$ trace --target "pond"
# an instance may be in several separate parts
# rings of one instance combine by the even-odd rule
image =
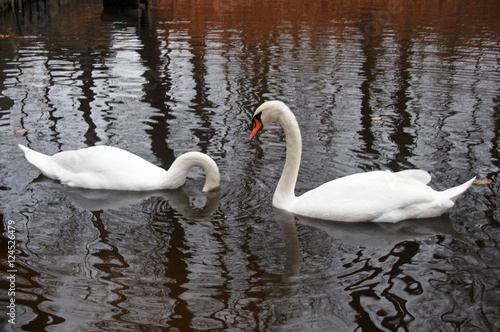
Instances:
[[[97,0],[29,1],[0,15],[0,167],[1,265],[0,322],[2,331],[493,331],[500,322],[500,215],[499,211],[500,123],[500,1],[429,1],[371,0],[305,1],[155,0],[129,7],[118,7]],[[286,157],[283,129],[273,124],[250,142],[252,112],[263,102],[274,99],[285,101],[298,118],[303,140],[303,153],[296,191],[298,195],[327,181],[358,172],[420,168],[432,174],[431,186],[439,191],[462,183],[475,176],[479,179],[442,218],[403,221],[395,224],[326,222],[300,218],[272,209],[272,197]],[[188,151],[200,151],[214,158],[222,172],[219,191],[203,194],[204,172],[194,168],[182,189],[139,193],[70,189],[43,177],[24,157],[18,143],[47,154],[105,144],[128,150],[167,170],[175,158]]]

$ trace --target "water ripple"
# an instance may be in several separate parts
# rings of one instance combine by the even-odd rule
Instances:
[[[158,1],[145,8],[122,11],[93,0],[36,8],[36,1],[2,17],[0,25],[0,180],[2,221],[15,220],[18,248],[19,326],[27,330],[87,330],[208,329],[237,331],[256,330],[489,330],[498,323],[498,242],[499,102],[498,3],[493,1],[432,5],[420,1],[410,4],[381,1],[298,2],[289,0],[268,2],[195,1],[188,7],[178,1]],[[477,175],[491,184],[473,186],[442,219],[386,225],[346,225],[299,219],[275,212],[271,200],[286,158],[283,129],[271,124],[255,140],[249,141],[251,115],[261,102],[271,99],[283,99],[296,114],[303,136],[303,156],[297,186],[298,194],[338,177],[367,170],[422,168],[433,174],[432,187],[442,190]],[[23,143],[46,154],[100,144],[122,147],[166,169],[178,155],[193,150],[207,153],[219,164],[222,185],[216,193],[201,193],[205,175],[201,169],[192,170],[183,189],[150,193],[117,193],[73,190],[47,181],[23,157],[16,143]]]

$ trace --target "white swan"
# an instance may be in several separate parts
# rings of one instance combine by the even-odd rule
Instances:
[[[437,217],[453,206],[458,196],[468,189],[475,178],[459,186],[439,192],[426,185],[431,179],[430,175],[422,170],[408,170],[395,173],[387,171],[375,171],[350,175],[326,183],[298,197],[294,194],[301,158],[301,136],[299,127],[294,115],[284,103],[279,101],[270,101],[262,104],[256,111],[252,120],[253,129],[250,140],[266,125],[277,120],[285,132],[286,140],[286,160],[284,168],[273,197],[273,204],[276,208],[288,211],[300,216],[329,220],[352,222],[372,221],[377,222],[395,222],[406,219],[425,218]]]
[[[146,191],[178,188],[185,183],[188,171],[195,166],[201,167],[205,172],[206,180],[202,191],[212,191],[218,187],[220,178],[219,170],[214,160],[205,154],[198,152],[189,152],[180,156],[173,162],[168,171],[152,164],[140,157],[124,150],[115,147],[103,146],[97,146],[85,148],[78,150],[60,152],[52,156],[42,154],[19,144],[29,162],[35,166],[46,176],[70,187],[75,187],[91,189],[121,190],[134,191]]]

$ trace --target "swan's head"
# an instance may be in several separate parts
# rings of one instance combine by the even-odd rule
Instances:
[[[290,112],[289,108],[281,101],[269,101],[260,105],[255,112],[252,121],[252,132],[249,139],[251,140],[263,127],[275,121],[278,121],[280,114],[287,111]]]

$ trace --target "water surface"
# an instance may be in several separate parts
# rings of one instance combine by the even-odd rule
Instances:
[[[8,290],[8,224],[15,221],[16,253],[16,325],[1,314],[2,331],[150,330],[305,331],[493,331],[500,322],[498,186],[500,130],[500,3],[493,1],[356,1],[246,1],[150,1],[148,7],[122,9],[105,6],[99,1],[34,2],[0,16],[0,175],[2,230],[2,289]],[[447,215],[433,220],[406,221],[393,225],[332,223],[301,219],[273,210],[271,200],[284,163],[284,136],[279,126],[270,126],[255,140],[248,142],[252,113],[260,103],[275,98],[287,103],[299,119],[304,148],[297,189],[299,194],[331,179],[362,171],[423,168],[433,176],[432,187],[442,190],[477,176],[484,184],[474,184]],[[180,190],[149,193],[118,193],[70,189],[45,179],[23,157],[16,144],[20,143],[47,154],[96,145],[110,145],[126,149],[166,169],[177,156],[192,149],[209,154],[219,164],[222,179],[220,191],[206,195],[200,192],[205,178],[201,170],[190,171],[188,184]],[[5,308],[12,297],[2,291],[0,307]]]

